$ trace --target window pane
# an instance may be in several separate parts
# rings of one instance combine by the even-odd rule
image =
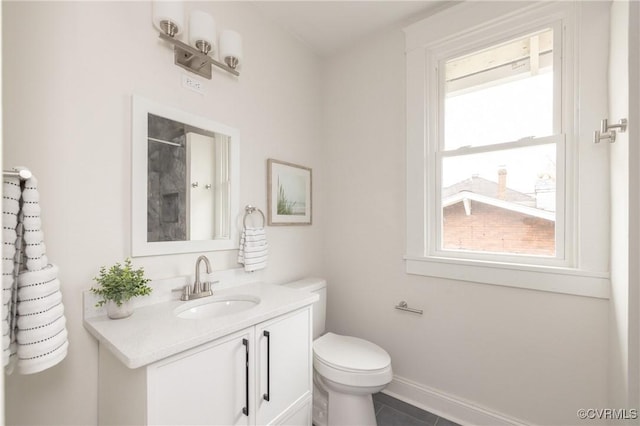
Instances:
[[[555,256],[556,164],[556,144],[537,146],[442,158],[442,248],[448,250],[467,250],[484,252],[551,256]]]
[[[554,111],[553,94],[553,29],[542,31],[447,61],[445,68],[444,133],[445,149],[456,149],[463,146],[480,146],[517,140],[527,137],[543,137],[553,134]]]

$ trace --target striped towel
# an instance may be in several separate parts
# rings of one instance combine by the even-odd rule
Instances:
[[[249,228],[251,227],[243,229],[241,236],[238,255],[238,263],[243,264],[246,272],[252,272],[260,269],[264,269],[267,265],[268,251],[268,244],[266,238],[266,232],[263,227],[257,228]]]
[[[65,358],[68,348],[67,331],[57,266],[48,263],[41,227],[39,197],[36,178],[32,177],[24,182],[20,197],[20,210],[17,214],[16,239],[13,248],[7,242],[11,236],[10,230],[3,228],[3,266],[7,265],[12,251],[18,259],[18,263],[14,267],[12,285],[14,295],[11,314],[7,320],[9,330],[10,356],[17,355],[16,366],[20,374],[31,374],[39,372],[55,365]],[[3,212],[12,211],[12,202],[3,196]],[[6,293],[8,277],[3,271],[3,293]],[[13,369],[13,363],[9,363],[9,372]],[[5,191],[9,179],[5,179]],[[3,334],[3,349],[6,340]],[[12,222],[8,219],[9,227]]]
[[[18,233],[21,229],[18,225],[18,216],[20,208],[20,201],[21,191],[20,182],[17,177],[8,177],[3,179],[3,216],[2,223],[3,227],[2,234],[3,239],[2,252],[2,298],[3,302],[2,335],[2,365],[6,367],[15,359],[16,351],[15,326],[17,291],[17,273],[20,267],[16,263],[20,261],[21,256],[17,246],[22,241],[18,237]]]
[[[50,367],[61,361],[66,355],[68,347],[66,323],[60,290],[60,283],[57,277],[59,269],[54,265],[49,264],[39,271],[23,271],[18,278],[17,339],[18,371],[22,374],[30,374],[38,372]]]

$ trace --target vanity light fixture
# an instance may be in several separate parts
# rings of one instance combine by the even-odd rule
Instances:
[[[189,19],[189,25],[188,44],[181,41],[176,37],[184,31],[184,11],[182,2],[155,0],[153,4],[153,24],[159,31],[159,37],[173,45],[175,64],[204,78],[211,79],[212,75],[212,64],[236,76],[240,75],[237,69],[242,59],[242,39],[239,33],[229,30],[222,31],[219,36],[219,43],[216,43],[217,32],[214,19],[207,13],[197,10],[191,11]],[[218,52],[224,63],[218,61],[211,56]]]

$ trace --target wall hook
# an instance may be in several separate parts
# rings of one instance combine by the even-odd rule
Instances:
[[[607,119],[602,119],[601,124],[601,129],[594,132],[594,143],[598,143],[604,139],[608,139],[610,143],[614,143],[616,139],[616,129],[622,133],[626,132],[627,124],[627,119],[623,118],[619,122],[618,124],[610,125]]]

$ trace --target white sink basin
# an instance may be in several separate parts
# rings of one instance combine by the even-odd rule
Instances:
[[[187,303],[175,309],[175,314],[178,318],[187,319],[203,319],[220,317],[237,313],[250,309],[258,305],[261,301],[258,297],[247,295],[234,295],[230,296],[223,296],[219,297],[213,296]]]

